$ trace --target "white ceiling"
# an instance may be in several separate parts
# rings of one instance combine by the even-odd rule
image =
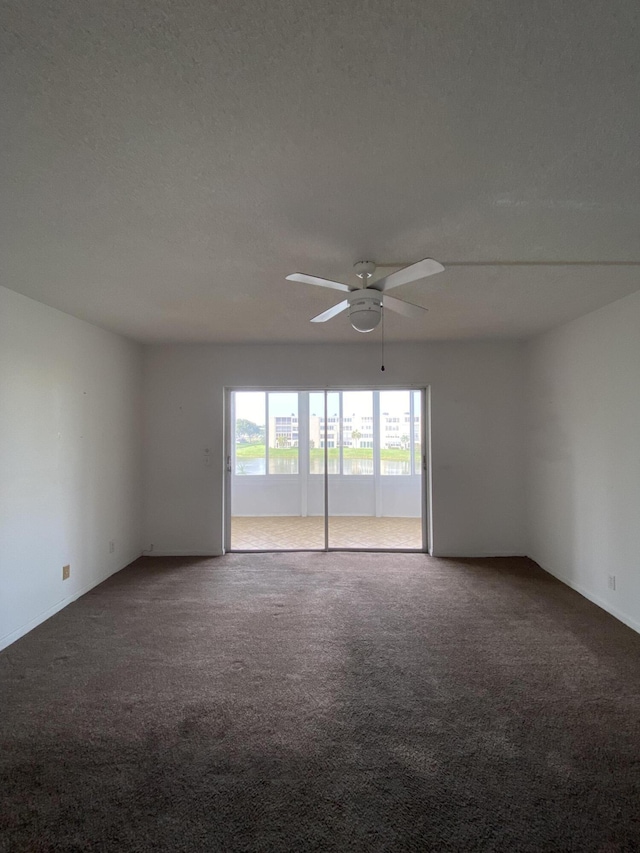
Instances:
[[[0,38],[3,88],[0,178],[0,284],[75,315],[143,341],[361,341],[344,314],[326,324],[309,324],[308,319],[341,299],[341,294],[283,280],[293,270],[350,281],[352,263],[363,258],[400,265],[429,256],[448,262],[526,261],[639,262],[640,6],[636,0],[541,0],[532,3],[503,0],[259,0],[249,3],[173,0],[123,3],[119,0],[4,0]],[[395,340],[529,336],[640,289],[640,266],[450,266],[443,275],[393,293],[431,309],[423,322],[388,315],[384,334]]]

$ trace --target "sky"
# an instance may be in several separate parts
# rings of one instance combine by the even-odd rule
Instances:
[[[237,391],[235,395],[236,418],[244,418],[261,426],[265,426],[265,392],[243,392]],[[372,391],[343,391],[343,415],[348,416],[354,414],[360,416],[372,415]],[[298,413],[298,392],[270,392],[269,407],[271,416],[289,416]],[[409,411],[409,391],[380,391],[380,412],[392,415],[401,415]],[[310,414],[324,417],[324,392],[310,392]],[[329,417],[339,416],[338,392],[328,392],[328,411]]]

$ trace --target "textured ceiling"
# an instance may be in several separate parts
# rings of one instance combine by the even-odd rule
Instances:
[[[343,315],[326,324],[308,324],[308,319],[341,299],[339,294],[283,280],[295,270],[348,281],[353,263],[363,257],[390,264],[409,263],[429,255],[442,261],[639,261],[640,7],[636,0],[539,0],[535,2],[452,0],[258,0],[254,2],[78,0],[4,0],[0,28],[2,86],[0,284],[75,315],[143,341],[313,341],[361,340]],[[430,308],[424,322],[388,315],[384,334],[395,340],[528,336],[640,289],[640,266],[454,266],[422,285],[405,286],[393,294]]]

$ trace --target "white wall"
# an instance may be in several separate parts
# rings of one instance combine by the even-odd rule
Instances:
[[[526,546],[524,508],[524,345],[513,343],[441,343],[388,346],[384,375],[379,370],[379,347],[359,341],[350,346],[273,346],[158,345],[145,348],[145,495],[144,547],[153,542],[155,554],[219,554],[223,543],[223,386],[323,386],[430,385],[432,408],[433,514],[433,553],[443,555],[524,554]],[[212,464],[208,467],[202,462],[205,448],[212,449]]]
[[[523,345],[515,343],[441,343],[388,346],[386,373],[379,373],[377,346],[361,342],[346,346],[259,346],[169,345],[144,348],[0,287],[0,649],[135,558],[152,541],[155,553],[221,553],[223,537],[223,386],[430,386],[432,403],[433,553],[441,555],[528,554],[542,566],[640,631],[640,294],[633,295]],[[141,431],[142,365],[143,359],[145,420]],[[70,562],[72,577],[63,583],[60,569]],[[203,465],[204,448],[211,448],[212,465]],[[616,575],[616,591],[607,588],[607,575]],[[144,488],[144,517],[140,511],[142,481]]]
[[[530,434],[528,515],[530,527],[530,555],[543,567],[628,624],[640,631],[640,293],[636,293],[534,340],[528,347],[530,398]],[[616,590],[608,589],[608,575],[616,575]]]
[[[6,646],[77,597],[137,557],[141,551],[141,348],[122,338],[0,287],[0,648]],[[71,564],[71,578],[62,581],[62,565]],[[109,554],[109,540],[115,541],[115,551]]]

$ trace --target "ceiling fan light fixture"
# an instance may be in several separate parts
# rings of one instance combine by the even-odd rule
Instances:
[[[373,331],[378,325],[380,321],[381,315],[370,310],[364,311],[352,312],[350,316],[350,321],[353,328],[357,331],[363,333],[367,333]]]
[[[355,296],[350,301],[349,319],[354,330],[364,333],[371,332],[377,327],[381,320],[382,304],[381,299],[376,295],[371,292]]]

